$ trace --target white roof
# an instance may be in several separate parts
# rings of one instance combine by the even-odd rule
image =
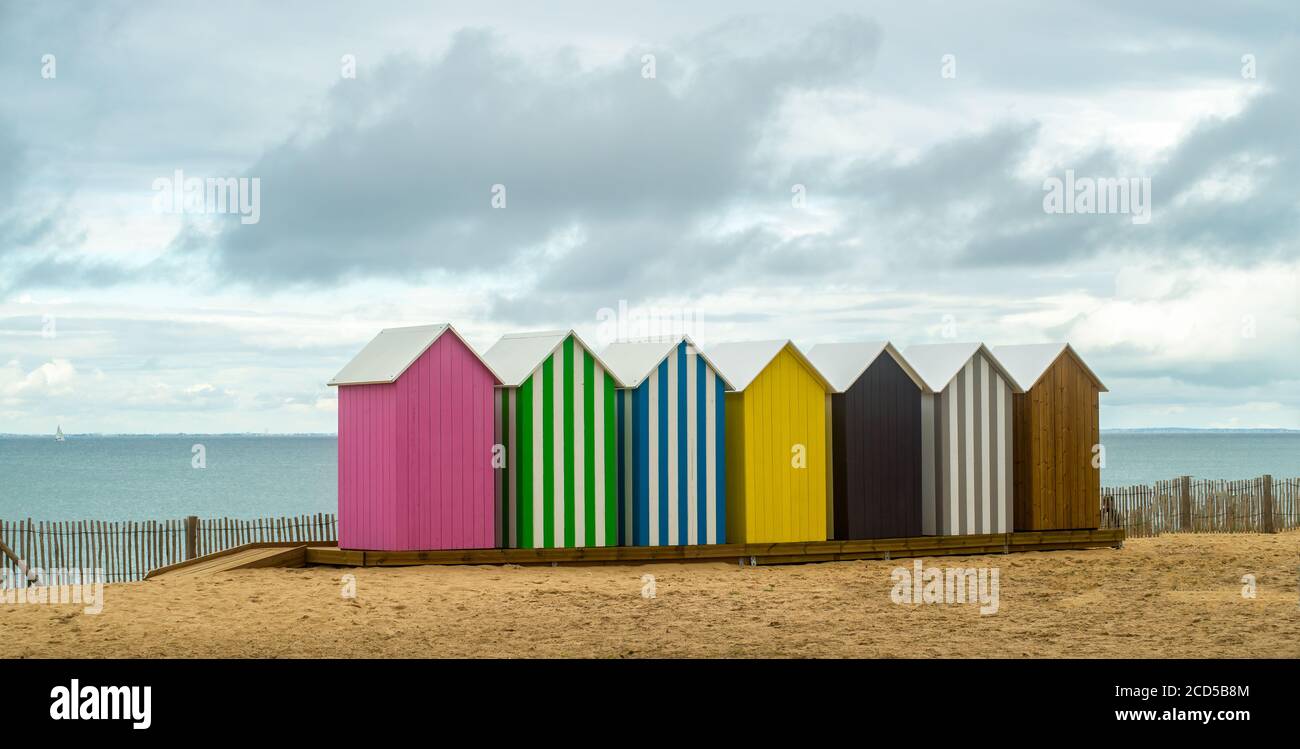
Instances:
[[[600,354],[607,368],[628,388],[636,388],[669,355],[684,341],[689,349],[693,349],[714,371],[723,381],[725,387],[731,389],[731,384],[721,372],[688,336],[684,335],[674,338],[640,341],[616,342],[609,345]]]
[[[383,329],[341,370],[328,382],[328,386],[392,383],[412,365],[445,332],[450,331],[473,352],[451,325],[440,324]]]
[[[934,393],[942,391],[971,358],[981,352],[1000,374],[1008,379],[1014,392],[1023,392],[1017,380],[982,343],[943,343],[913,345],[903,351],[903,356]]]
[[[788,347],[798,360],[805,365],[824,388],[830,391],[834,388],[804,354],[788,340],[722,343],[710,347],[711,362],[715,368],[731,385],[733,390],[740,391],[745,389],[776,357],[782,350]]]
[[[560,348],[566,338],[570,336],[612,375],[619,387],[623,386],[618,374],[610,368],[606,362],[572,330],[513,333],[505,335],[483,354],[484,361],[497,373],[502,385],[510,387],[517,387],[537,370],[547,357]]]
[[[824,343],[813,346],[807,353],[807,357],[833,387],[835,393],[843,393],[850,389],[881,354],[889,354],[920,389],[925,389],[926,383],[889,341],[871,342]]]
[[[1102,392],[1108,392],[1106,387],[1071,346],[1067,343],[1042,343],[1039,344],[1005,345],[993,347],[992,351],[999,361],[1026,390],[1032,388],[1061,355],[1068,352],[1095,383]]]

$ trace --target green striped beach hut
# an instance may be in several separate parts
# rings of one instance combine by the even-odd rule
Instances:
[[[504,383],[495,392],[496,492],[497,546],[513,548],[563,548],[618,545],[618,500],[616,391],[623,385],[573,330],[509,334],[503,337],[484,354],[483,359]]]

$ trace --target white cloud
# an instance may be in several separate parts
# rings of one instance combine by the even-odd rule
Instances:
[[[17,361],[10,361],[0,369],[0,392],[10,404],[50,397],[64,396],[72,392],[77,373],[71,362],[65,359],[55,359],[39,366],[28,372],[24,372]]]

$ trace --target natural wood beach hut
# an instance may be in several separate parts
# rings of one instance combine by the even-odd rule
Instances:
[[[993,353],[1026,391],[1015,396],[1013,412],[1014,434],[1014,526],[1017,531],[1096,529],[1100,523],[1100,470],[1094,464],[1100,444],[1099,423],[1099,395],[1108,389],[1068,343],[995,346]]]

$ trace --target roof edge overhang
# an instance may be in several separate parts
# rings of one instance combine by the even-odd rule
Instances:
[[[514,338],[527,337],[531,335],[559,335],[560,339],[525,376],[515,383],[508,383],[498,377],[498,387],[509,388],[516,388],[525,380],[535,375],[542,366],[547,358],[554,355],[563,345],[565,340],[571,337],[592,357],[613,380],[617,388],[627,387],[622,381],[591,346],[573,329],[567,330],[539,331],[532,333],[519,333],[503,335],[502,339],[514,337]]]
[[[1063,344],[1062,349],[1053,360],[1053,364],[1063,356],[1070,356],[1075,362],[1093,382],[1098,388],[1100,392],[1110,392],[1104,384],[1091,368],[1087,364],[1084,360],[1070,344],[1067,342]],[[1044,370],[1032,384],[1026,387],[1026,391],[1031,389],[1039,383],[1045,375],[1047,370]]]
[[[724,384],[724,389],[734,391],[734,386],[698,344],[685,333],[673,339],[664,339],[665,342],[672,340],[672,346],[655,364],[651,369],[657,368],[672,352],[680,343],[684,342],[695,350],[696,354],[703,359],[716,376]],[[640,386],[650,374],[650,369],[631,380],[623,383],[619,388],[626,389],[634,389]],[[648,343],[659,342],[654,339],[643,339],[645,340],[626,341],[623,343]]]
[[[393,384],[447,332],[451,332],[462,345],[471,352],[481,365],[491,373],[494,379],[494,386],[500,385],[503,381],[500,376],[467,341],[451,323],[444,323],[440,332],[423,347],[403,366],[389,379],[380,379],[365,381],[357,381],[341,382],[337,381],[337,374],[326,383],[327,387],[344,387],[358,385]],[[380,331],[396,329],[400,328],[385,328]],[[405,326],[409,327],[426,327],[424,326]]]

